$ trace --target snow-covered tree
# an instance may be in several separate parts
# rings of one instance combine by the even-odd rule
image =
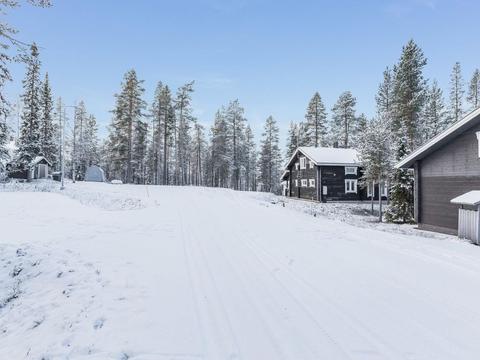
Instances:
[[[240,186],[240,173],[242,166],[242,150],[245,139],[245,124],[246,120],[244,116],[244,110],[240,105],[238,100],[230,101],[225,113],[226,121],[228,129],[227,136],[229,136],[231,145],[232,167],[231,171],[232,177],[232,186],[234,190],[238,190]]]
[[[86,127],[84,135],[85,157],[86,166],[98,165],[100,161],[100,153],[98,135],[98,127],[96,119],[94,115],[89,115],[86,123]]]
[[[429,88],[428,88],[424,113],[424,131],[423,129],[424,142],[432,138],[445,129],[448,125],[448,116],[445,104],[444,105],[443,93],[435,79]]]
[[[209,153],[208,156],[208,173],[209,185],[213,187],[229,187],[232,158],[231,153],[231,140],[228,134],[228,126],[225,117],[225,108],[216,111],[214,123],[211,129]]]
[[[245,190],[250,191],[256,190],[256,180],[257,174],[256,170],[257,164],[257,157],[256,146],[253,133],[249,125],[247,125],[245,132]]]
[[[5,95],[4,90],[6,83],[12,80],[12,76],[8,67],[14,57],[8,52],[13,48],[17,50],[23,50],[24,44],[15,37],[19,31],[5,21],[5,15],[8,10],[20,6],[21,1],[17,0],[0,0],[0,13],[2,16],[0,20],[0,117],[6,117],[9,112],[9,103]],[[37,6],[45,7],[50,6],[50,0],[29,0],[28,3]]]
[[[58,151],[57,147],[58,141],[58,127],[55,125],[53,117],[53,99],[49,82],[48,73],[47,73],[41,87],[40,94],[40,110],[41,114],[40,125],[40,154],[50,161],[54,166],[57,164],[58,158]]]
[[[204,185],[204,172],[205,154],[206,142],[204,132],[204,127],[196,121],[195,122],[193,127],[192,146],[192,161],[191,159],[192,167],[192,176],[191,184],[199,186]]]
[[[282,161],[281,152],[279,146],[279,129],[276,122],[272,116],[269,116],[266,120],[262,137],[259,158],[258,164],[259,170],[259,180],[262,184],[262,191],[278,193],[280,189],[280,181],[281,159]]]
[[[423,69],[427,62],[422,49],[411,39],[403,48],[399,61],[394,70],[393,102],[392,106],[391,123],[392,136],[396,139],[394,148],[396,161],[401,159],[415,148],[422,140],[422,131],[423,125],[420,121],[425,102],[425,96],[426,82],[423,75]],[[403,169],[395,169],[391,175],[390,184],[390,206],[386,215],[387,221],[398,222],[411,222],[413,218],[412,192],[413,178],[410,171]]]
[[[5,168],[6,163],[9,159],[9,156],[7,148],[8,135],[6,122],[0,117],[0,182],[4,180],[6,176],[6,166]]]
[[[191,99],[191,95],[193,92],[193,86],[194,82],[192,81],[182,86],[177,90],[174,107],[175,109],[177,122],[175,148],[176,153],[175,180],[175,184],[184,185],[188,183],[188,170],[190,163],[190,146],[191,136],[190,132],[192,123],[195,119],[192,115]]]
[[[462,76],[460,63],[457,61],[453,67],[452,72],[450,78],[450,109],[452,122],[456,122],[462,118],[463,112],[464,82]]]
[[[125,74],[120,93],[115,95],[116,99],[115,109],[112,111],[113,115],[108,144],[109,152],[112,164],[112,176],[121,178],[124,182],[131,183],[133,182],[134,171],[133,164],[135,136],[144,133],[135,131],[137,127],[137,123],[143,120],[143,114],[146,104],[142,97],[144,93],[143,80],[138,80],[135,70],[130,70]]]
[[[18,141],[17,160],[21,166],[25,167],[37,156],[41,153],[41,113],[40,90],[41,86],[40,75],[40,63],[38,49],[34,42],[30,48],[30,54],[22,56],[27,68],[25,77],[23,81],[23,92],[22,97],[23,105],[23,111],[21,115],[21,124],[20,135]]]
[[[367,122],[365,127],[359,136],[357,147],[359,152],[359,156],[363,169],[362,181],[365,185],[369,184],[382,186],[386,186],[393,164],[393,150],[391,142],[392,136],[388,120],[379,116],[371,121]],[[379,220],[382,221],[381,196],[379,198]]]
[[[317,147],[326,145],[327,126],[326,121],[327,117],[326,113],[325,106],[322,101],[320,94],[316,92],[310,101],[308,105],[307,110],[305,117],[306,121],[305,145]]]
[[[480,71],[479,69],[475,69],[475,70],[470,81],[467,98],[467,100],[471,105],[472,109],[477,109],[480,105]]]
[[[383,79],[378,88],[377,93],[375,97],[376,101],[376,105],[377,115],[381,117],[386,121],[390,121],[390,113],[392,109],[393,100],[394,82],[392,71],[387,67],[383,73]]]
[[[287,137],[286,158],[287,159],[289,159],[293,154],[299,146],[299,125],[293,122],[291,122],[289,128]]]
[[[332,124],[331,128],[332,132],[332,139],[342,147],[347,148],[351,146],[351,140],[357,130],[356,118],[355,113],[356,98],[352,95],[350,91],[343,92],[332,109]]]
[[[132,178],[133,182],[139,184],[144,184],[146,181],[146,165],[147,145],[148,123],[140,119],[135,122],[132,150],[132,167],[133,171]]]

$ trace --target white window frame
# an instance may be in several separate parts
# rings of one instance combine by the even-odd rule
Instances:
[[[382,197],[387,197],[388,195],[388,185],[386,183],[382,183],[380,186],[380,193]]]
[[[315,185],[315,179],[309,179],[309,187],[313,187],[314,189]]]
[[[308,184],[307,179],[301,179],[301,186],[303,187],[307,187]]]
[[[295,165],[295,170],[299,171],[298,170],[300,169],[300,165],[299,162],[296,162]]]
[[[314,169],[315,165],[313,161],[311,159],[309,162],[310,169]]]
[[[373,198],[375,195],[375,188],[374,183],[373,185],[370,181],[367,185],[367,197],[372,197],[372,187],[373,189]]]
[[[295,187],[298,187],[298,179],[295,179]]]
[[[300,160],[300,169],[306,169],[306,159],[307,161],[306,157],[301,157]]]
[[[345,179],[345,192],[346,194],[351,193],[357,193],[357,180],[355,179]]]
[[[359,168],[352,166],[346,166],[345,169],[345,175],[357,175],[357,169]]]

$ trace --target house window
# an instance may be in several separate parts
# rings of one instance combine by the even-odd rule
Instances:
[[[307,179],[301,179],[301,186],[303,187],[307,187]]]
[[[383,182],[380,186],[380,192],[382,197],[387,197],[388,193],[388,188],[386,184],[384,183]]]
[[[309,186],[311,187],[315,187],[315,179],[309,179]]]
[[[345,175],[357,175],[357,167],[345,167]]]
[[[290,185],[290,183],[288,180],[286,183],[286,189],[289,189]]]
[[[299,162],[296,162],[295,165],[295,170],[299,170],[300,165]]]
[[[310,160],[309,162],[310,168],[311,169],[313,169],[315,165],[314,166],[314,162]]]
[[[300,158],[300,169],[306,169],[306,159],[307,158],[304,157]]]
[[[374,195],[375,190],[374,185],[372,183],[368,183],[367,188],[367,197],[371,197],[376,195]]]
[[[299,180],[295,179],[295,187],[298,187],[298,181]]]
[[[357,180],[351,179],[346,179],[345,182],[345,193],[357,193]]]

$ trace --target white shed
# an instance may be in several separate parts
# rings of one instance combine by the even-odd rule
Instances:
[[[88,167],[85,174],[85,181],[94,182],[105,182],[105,177],[103,169],[98,166],[94,165],[89,167]]]
[[[468,239],[478,245],[480,242],[480,214],[479,210],[480,204],[480,190],[472,190],[455,198],[450,201],[451,203],[460,205],[458,216],[458,237]]]

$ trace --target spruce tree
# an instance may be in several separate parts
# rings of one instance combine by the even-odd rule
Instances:
[[[22,58],[27,68],[25,77],[22,83],[23,87],[22,102],[23,100],[23,111],[21,115],[21,124],[20,135],[18,141],[17,160],[20,166],[24,168],[37,156],[41,154],[41,113],[40,90],[41,86],[40,77],[40,64],[38,48],[35,43],[30,46],[30,53]]]
[[[192,151],[192,184],[198,186],[204,185],[204,170],[205,154],[206,142],[204,132],[204,128],[202,125],[195,121],[193,128]]]
[[[463,112],[463,104],[464,88],[464,84],[461,72],[461,67],[459,62],[456,62],[452,70],[450,81],[450,101],[451,121],[456,122],[462,118]]]
[[[393,102],[392,106],[391,123],[392,136],[396,140],[394,150],[395,161],[398,161],[420,144],[422,140],[422,130],[423,126],[420,120],[425,102],[425,96],[426,82],[423,76],[423,69],[427,62],[422,49],[411,39],[403,48],[400,59],[394,70]],[[405,169],[395,169],[390,180],[390,205],[386,215],[387,220],[393,222],[413,222],[413,187],[413,178],[411,172]]]
[[[100,153],[98,135],[98,127],[96,119],[94,115],[89,115],[86,124],[85,135],[85,142],[84,140],[85,148],[85,156],[86,166],[98,165],[100,161]]]
[[[273,117],[269,116],[266,120],[264,127],[264,131],[262,134],[261,147],[258,166],[259,166],[259,180],[262,184],[264,191],[268,192],[279,193],[280,187],[281,153],[279,147],[279,129]]]
[[[41,121],[40,138],[40,154],[50,161],[55,167],[58,160],[58,151],[57,147],[58,141],[58,127],[55,125],[53,117],[53,99],[49,82],[48,73],[46,73],[40,92]]]
[[[356,118],[355,113],[356,98],[352,95],[350,91],[343,92],[332,109],[332,137],[334,141],[338,143],[340,147],[346,148],[350,147],[352,138],[357,130]]]
[[[435,79],[427,92],[424,114],[424,128],[423,132],[424,142],[427,141],[440,133],[448,126],[448,117],[443,97],[443,93]]]
[[[305,144],[308,146],[312,146],[317,147],[326,145],[326,140],[327,128],[326,119],[327,117],[325,107],[322,101],[321,97],[317,91],[310,101],[308,105],[307,110],[305,117],[306,121],[306,125]]]
[[[475,70],[470,81],[467,98],[467,101],[471,104],[471,108],[474,110],[478,108],[480,105],[480,71],[479,69],[475,69]]]
[[[133,170],[132,178],[133,182],[137,184],[144,184],[146,180],[146,163],[147,147],[147,143],[148,123],[140,119],[135,122],[134,134],[133,138],[132,151],[132,172]]]
[[[211,130],[211,143],[209,151],[209,173],[210,183],[212,187],[228,187],[229,183],[232,160],[231,151],[232,148],[231,143],[231,139],[228,135],[228,126],[225,114],[225,108],[216,111],[214,123]]]

